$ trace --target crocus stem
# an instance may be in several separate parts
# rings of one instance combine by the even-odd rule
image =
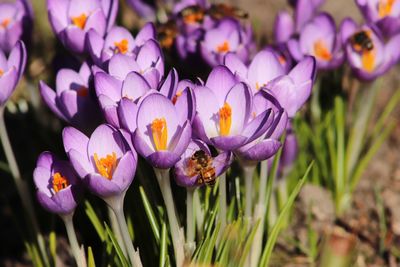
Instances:
[[[39,248],[46,263],[46,265],[49,265],[43,238],[40,232],[34,209],[32,203],[32,199],[30,191],[28,188],[26,181],[22,179],[11,145],[7,131],[5,123],[4,116],[5,106],[0,106],[0,137],[6,158],[8,162],[11,173],[14,179],[16,185],[17,191],[21,199],[23,207],[25,211],[29,217],[29,221],[32,226],[34,234],[38,242]]]
[[[245,204],[245,218],[252,220],[252,208],[253,188],[253,176],[255,169],[256,166],[243,166],[244,177],[245,181],[245,199],[246,203]]]
[[[73,223],[73,213],[65,215],[61,215],[62,220],[63,219],[66,229],[70,245],[76,262],[78,267],[85,267],[85,260],[83,256],[79,245],[76,236],[76,234]]]
[[[169,169],[160,169],[154,168],[155,173],[157,178],[164,201],[166,206],[167,212],[170,228],[172,241],[174,248],[175,255],[176,261],[176,265],[179,267],[183,266],[184,258],[184,242],[185,244],[183,229],[180,227],[177,216],[170,183]]]
[[[220,206],[219,207],[219,212],[218,216],[220,224],[220,229],[224,229],[226,225],[227,204],[226,195],[226,175],[224,172],[219,178],[219,202]],[[223,232],[222,230],[221,233]]]
[[[195,229],[195,216],[193,202],[193,197],[195,189],[189,188],[187,189],[186,208],[187,206],[186,215],[186,238],[185,253],[186,257],[190,258],[195,249],[195,237],[194,233]]]
[[[258,263],[261,253],[264,229],[265,213],[266,212],[265,199],[267,182],[268,170],[268,164],[267,160],[261,161],[260,178],[260,182],[259,186],[260,190],[258,201],[255,207],[254,218],[255,223],[259,220],[261,220],[256,232],[253,242],[250,254],[251,254],[250,258],[250,267],[254,267],[258,266]]]
[[[123,208],[124,199],[126,191],[121,195],[114,196],[104,199],[105,201],[110,207],[113,210],[117,220],[123,240],[126,249],[131,263],[133,267],[142,267],[142,263],[140,257],[139,252],[135,250],[130,236],[126,222],[124,213]],[[120,246],[121,248],[121,243]]]
[[[125,256],[127,256],[127,252],[126,250],[125,243],[123,240],[122,233],[121,233],[118,221],[114,212],[113,209],[108,206],[108,214],[111,226],[111,228],[117,240],[120,245],[120,247]]]

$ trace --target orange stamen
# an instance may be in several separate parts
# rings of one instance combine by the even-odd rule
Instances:
[[[126,54],[128,51],[128,41],[127,39],[123,39],[119,42],[114,42],[114,44],[116,48],[115,52],[117,53]]]
[[[380,0],[378,6],[379,17],[382,18],[387,16],[391,14],[393,6],[396,0]]]
[[[325,43],[323,40],[319,40],[314,43],[314,53],[316,57],[322,60],[328,61],[332,59],[332,55],[331,54],[327,48]]]
[[[73,24],[81,29],[84,29],[87,19],[87,17],[83,12],[82,14],[76,17],[72,17],[71,19]]]
[[[100,175],[101,175],[109,180],[111,180],[116,166],[117,160],[116,153],[112,151],[112,154],[107,154],[105,158],[100,158],[99,160],[97,153],[94,153],[93,157],[95,162],[96,167]]]
[[[0,71],[0,78],[4,73],[4,72],[1,68]]]
[[[286,60],[284,56],[278,56],[278,60],[281,65],[282,65],[286,64]]]
[[[83,86],[81,86],[77,91],[77,95],[81,97],[87,97],[89,93],[89,92],[88,88],[87,88]]]
[[[375,68],[375,59],[376,55],[375,50],[370,50],[372,51],[364,51],[362,55],[361,62],[362,60],[362,65],[363,69],[367,71],[368,72],[372,72]]]
[[[232,110],[230,106],[227,102],[225,102],[222,108],[219,109],[219,119],[220,135],[224,136],[228,136],[230,132],[232,120]]]
[[[7,18],[3,20],[0,24],[1,27],[5,28],[10,24],[11,20]]]
[[[57,193],[61,190],[67,188],[69,184],[67,178],[63,176],[58,172],[56,172],[53,176],[52,185],[53,183],[53,190]]]
[[[173,104],[175,105],[178,99],[182,94],[182,91],[178,91],[174,97],[172,99]]]
[[[222,44],[217,47],[217,52],[221,53],[225,53],[230,51],[230,47],[228,42],[226,41],[225,40]]]
[[[202,21],[204,17],[204,14],[200,12],[196,13],[195,13],[188,15],[184,16],[183,19],[186,24],[194,24]]]
[[[165,118],[155,118],[151,124],[151,128],[153,140],[155,147],[157,151],[167,150],[167,140],[168,136],[167,125]]]

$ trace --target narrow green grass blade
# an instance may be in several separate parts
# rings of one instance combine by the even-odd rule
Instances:
[[[400,100],[400,90],[399,88],[396,92],[390,99],[376,123],[373,130],[372,139],[375,139],[379,134],[381,132],[389,117],[392,112],[397,106]]]
[[[147,216],[149,220],[150,226],[152,230],[157,243],[159,244],[160,240],[159,225],[155,216],[155,214],[152,208],[145,192],[142,186],[139,187],[139,188],[142,200],[145,210]]]
[[[123,253],[114,235],[111,230],[107,224],[108,223],[104,223],[106,231],[110,239],[117,254],[117,255],[121,262],[124,267],[128,267],[129,266],[128,262]]]
[[[285,205],[279,215],[276,222],[272,228],[270,233],[268,237],[267,243],[263,251],[259,266],[268,266],[272,252],[276,242],[278,235],[280,231],[283,226],[284,220],[288,213],[302,187],[307,179],[307,177],[313,165],[313,161],[307,169],[303,177],[299,181],[296,186],[291,193],[286,204]]]
[[[354,172],[354,174],[351,179],[350,186],[350,192],[353,192],[359,181],[362,175],[368,164],[373,157],[393,130],[396,125],[396,123],[395,122],[391,122],[384,130],[375,140],[373,144],[372,144],[370,148],[361,159]]]
[[[100,239],[103,241],[105,240],[106,236],[105,230],[100,220],[94,210],[91,204],[86,199],[85,204],[85,210],[86,214],[94,227]]]
[[[166,225],[164,222],[162,225],[161,235],[160,250],[160,254],[159,267],[164,267],[166,263],[167,253],[167,234]]]
[[[239,265],[241,267],[245,266],[246,260],[248,259],[248,255],[251,247],[253,243],[254,238],[258,228],[261,222],[260,218],[255,225],[253,227],[247,239],[243,249],[243,253],[240,260]]]
[[[337,144],[336,142],[337,148],[336,168],[335,185],[335,199],[336,209],[339,210],[341,209],[342,202],[342,197],[346,191],[346,184],[345,157],[345,132],[344,105],[342,97],[335,97],[335,121],[337,136]]]
[[[218,224],[213,233],[210,239],[210,241],[206,248],[204,256],[204,261],[203,259],[202,263],[207,264],[211,264],[212,255],[215,248],[216,241],[220,230],[220,224]]]
[[[93,253],[92,249],[89,245],[88,250],[88,260],[87,258],[88,267],[96,267]]]

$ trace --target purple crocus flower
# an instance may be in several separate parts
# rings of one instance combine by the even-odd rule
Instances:
[[[80,177],[84,179],[89,190],[100,197],[105,198],[121,195],[126,191],[133,180],[135,174],[137,163],[137,156],[136,151],[132,150],[122,134],[112,126],[106,124],[102,124],[96,128],[89,138],[78,130],[72,127],[66,127],[63,131],[63,140],[64,146],[72,165]]]
[[[252,30],[250,26],[242,26],[238,20],[227,18],[220,21],[215,28],[210,29],[205,33],[204,38],[200,45],[201,54],[204,60],[211,66],[215,66],[222,63],[225,55],[230,52],[237,54],[241,60],[247,63],[250,55],[254,46],[252,38]]]
[[[289,73],[289,74],[281,76],[273,80],[265,86],[265,89],[269,90],[278,101],[288,114],[289,118],[293,118],[297,111],[300,109],[310,96],[315,76],[316,64],[314,57],[307,56],[299,62]]]
[[[22,39],[27,40],[31,33],[32,27],[33,13],[31,5],[28,0],[17,0],[14,2],[4,2],[0,3],[0,50],[6,53],[10,52],[17,42],[17,41]]]
[[[213,177],[218,177],[228,169],[233,160],[233,156],[231,152],[224,152],[213,158],[208,147],[205,143],[197,139],[193,139],[189,144],[186,150],[183,154],[181,159],[175,164],[174,171],[174,177],[177,184],[183,187],[189,187],[191,188],[196,187],[203,186],[205,183],[201,175],[200,171],[196,169],[196,160],[192,159],[195,153],[202,154],[209,160],[210,166],[205,167],[201,166],[206,169],[211,169],[214,173]]]
[[[274,26],[274,38],[276,43],[286,43],[292,36],[295,32],[295,23],[291,15],[286,11],[283,11],[279,12],[275,19]]]
[[[315,56],[317,63],[317,67],[320,69],[334,69],[340,66],[344,61],[345,57],[339,35],[336,32],[336,27],[333,19],[328,13],[321,13],[303,26],[299,34],[299,38],[293,38],[288,41],[287,46],[291,55],[296,61],[300,61],[305,55],[310,55]]]
[[[102,37],[97,31],[93,29],[89,30],[87,39],[88,45],[88,51],[96,65],[101,66],[107,62],[114,54],[119,53],[124,54],[130,56],[134,56],[138,53],[140,49],[145,43],[147,41],[151,39],[155,39],[155,29],[153,23],[148,23],[141,29],[135,39],[132,35],[128,30],[123,27],[115,26],[109,31],[104,39]]]
[[[358,26],[352,19],[348,18],[343,21],[341,28],[342,35],[341,38],[344,45],[348,61],[355,75],[362,80],[369,81],[373,80],[388,71],[400,58],[400,51],[398,48],[400,44],[400,34],[393,36],[387,41],[382,37],[378,29],[372,25],[368,25]]]
[[[281,146],[280,140],[279,140],[284,131],[285,131],[288,120],[287,112],[282,108],[276,98],[269,92],[262,90],[255,94],[253,101],[253,107],[252,116],[257,117],[267,110],[271,110],[272,114],[268,117],[264,123],[268,125],[267,131],[257,138],[255,138],[243,146],[235,150],[234,152],[243,165],[254,165],[275,155]]]
[[[80,185],[80,181],[75,172],[72,166],[68,161],[60,160],[51,152],[43,152],[39,157],[37,161],[36,167],[33,173],[34,180],[37,190],[37,198],[42,207],[50,212],[62,215],[72,214],[77,206],[81,196],[82,190]]]
[[[296,32],[300,32],[306,23],[310,21],[315,15],[318,11],[319,7],[326,1],[324,0],[296,0],[294,4],[295,8],[294,15],[295,20]]]
[[[262,50],[256,54],[251,62],[248,67],[243,62],[236,54],[231,53],[227,54],[225,58],[224,63],[235,75],[240,80],[248,84],[251,88],[254,94],[261,88],[266,86],[269,82],[278,77],[286,73],[283,67],[277,54],[270,50]]]
[[[94,29],[100,36],[104,36],[107,31],[114,25],[118,9],[118,1],[112,0],[87,0],[83,1],[79,0],[47,0],[47,9],[50,23],[54,32],[65,47],[73,52],[80,53],[85,52],[85,41],[87,32],[91,29]]]
[[[12,49],[10,54],[7,58],[5,54],[0,50],[0,106],[4,105],[11,95],[15,89],[24,72],[26,64],[27,56],[25,45],[22,41],[18,41]]]
[[[192,132],[189,120],[179,115],[179,111],[172,101],[160,93],[153,91],[144,97],[139,104],[136,120],[137,128],[133,135],[133,143],[136,150],[154,167],[160,169],[167,169],[173,167],[179,160],[186,149],[191,139]]]
[[[360,9],[363,15],[367,22],[372,24],[376,24],[383,34],[388,37],[392,36],[400,32],[400,2],[395,0],[356,0],[356,4]]]
[[[82,130],[89,131],[97,125],[100,120],[98,113],[98,108],[97,104],[91,95],[89,81],[91,74],[90,68],[87,63],[83,63],[78,73],[71,69],[62,69],[57,73],[55,91],[42,81],[39,84],[40,92],[44,101],[47,105],[58,117],[67,122]]]
[[[226,66],[217,66],[211,72],[204,86],[198,86],[194,89],[196,98],[197,114],[193,122],[193,129],[196,137],[213,146],[222,151],[232,151],[248,143],[262,135],[270,125],[267,118],[271,115],[271,110],[267,110],[255,117],[251,115],[253,96],[251,90],[245,83],[237,82],[233,73]]]

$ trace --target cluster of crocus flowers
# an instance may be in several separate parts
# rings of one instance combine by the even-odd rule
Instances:
[[[110,0],[90,0],[86,1],[74,0],[61,1],[57,0],[48,0],[47,5],[48,15],[50,23],[54,32],[65,47],[73,52],[81,54],[87,51],[85,45],[87,33],[92,29],[96,31],[102,38],[110,29],[114,24],[118,9],[118,1]]]
[[[32,26],[33,13],[31,5],[29,0],[17,0],[13,2],[4,2],[4,1],[0,3],[0,49],[5,53],[9,53],[18,41],[21,40],[27,41],[30,37]]]
[[[18,41],[14,46],[8,56],[0,49],[0,106],[3,106],[7,101],[15,89],[18,83],[22,76],[25,69],[27,58],[27,54],[25,46],[22,41]]]

